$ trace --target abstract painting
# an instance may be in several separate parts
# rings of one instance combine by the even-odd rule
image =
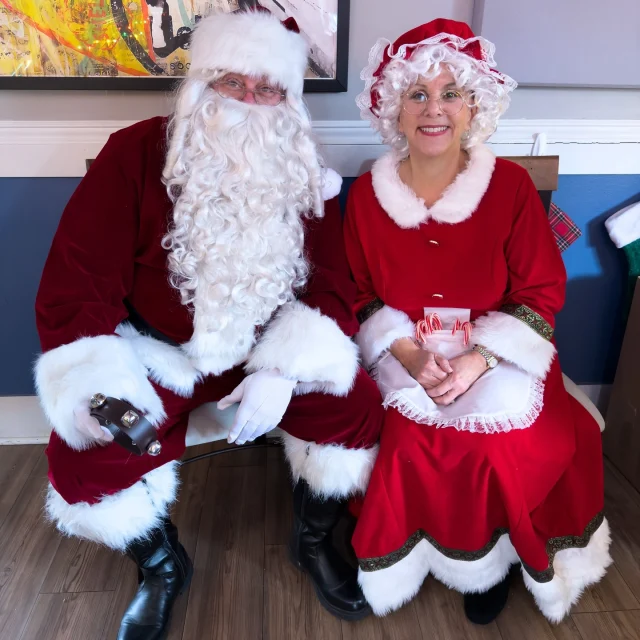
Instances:
[[[305,86],[306,91],[346,91],[349,15],[349,0],[0,0],[0,88],[155,89],[170,89],[185,75],[189,66],[189,35],[200,20],[215,11],[233,12],[261,4],[281,19],[294,17],[310,47],[309,64]]]

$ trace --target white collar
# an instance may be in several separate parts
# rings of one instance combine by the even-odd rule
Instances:
[[[486,145],[479,145],[469,149],[469,161],[466,167],[446,189],[439,200],[430,208],[407,186],[401,180],[398,173],[400,158],[396,152],[391,151],[376,161],[371,171],[374,192],[381,206],[401,228],[415,228],[431,219],[441,223],[453,224],[467,220],[477,208],[488,187],[494,170],[496,157]]]

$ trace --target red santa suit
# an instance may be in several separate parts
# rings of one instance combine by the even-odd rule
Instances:
[[[401,182],[398,173],[399,157],[392,152],[378,161],[371,172],[358,179],[350,192],[345,228],[347,254],[358,288],[356,309],[362,322],[357,338],[365,362],[377,378],[388,410],[379,452],[353,541],[360,565],[359,582],[377,615],[393,610],[413,597],[428,574],[464,593],[486,591],[505,577],[511,564],[521,562],[526,583],[543,613],[553,621],[561,620],[586,586],[600,579],[609,563],[609,527],[603,515],[603,474],[600,432],[595,419],[565,390],[553,338],[554,317],[564,303],[566,274],[543,207],[527,172],[481,145],[471,148],[468,166],[430,209]],[[416,323],[434,312],[440,315],[442,328],[427,332],[426,347],[452,357],[478,343],[503,360],[449,407],[437,407],[387,350],[396,338],[416,336]],[[469,319],[473,325],[467,347],[461,326]]]
[[[234,358],[217,350],[201,354],[201,361],[187,355],[184,349],[139,333],[126,323],[131,306],[154,329],[181,346],[189,342],[194,333],[192,315],[168,280],[167,253],[162,247],[172,207],[161,179],[165,156],[165,118],[153,118],[113,134],[71,199],[63,215],[44,270],[36,304],[37,322],[44,353],[36,366],[37,391],[54,430],[47,451],[50,465],[48,511],[63,530],[121,548],[150,529],[174,498],[177,485],[175,461],[183,454],[189,412],[203,403],[217,401],[231,392],[247,373],[271,367],[298,381],[301,393],[294,397],[280,426],[285,431],[286,449],[295,477],[305,478],[320,495],[346,496],[366,485],[382,420],[379,396],[375,385],[358,366],[357,348],[350,338],[357,328],[352,309],[354,291],[344,253],[338,199],[328,200],[324,217],[306,220],[304,247],[312,275],[296,300],[282,307],[266,328],[262,327],[249,355]],[[157,425],[163,452],[158,456],[134,457],[118,445],[94,446],[73,426],[73,408],[96,392],[127,399]]]

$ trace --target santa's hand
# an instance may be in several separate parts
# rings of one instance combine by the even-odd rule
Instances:
[[[84,435],[102,442],[108,443],[114,440],[113,435],[106,428],[101,426],[98,421],[90,415],[88,401],[87,404],[82,404],[76,407],[74,411],[74,425],[76,429]]]
[[[236,403],[240,404],[228,437],[228,442],[240,445],[252,441],[273,429],[279,424],[291,400],[292,394],[297,382],[286,378],[275,370],[262,370],[246,377],[232,393],[218,402],[218,409],[223,410]]]

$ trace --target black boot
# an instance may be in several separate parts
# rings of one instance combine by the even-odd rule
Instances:
[[[185,550],[179,542],[177,529],[168,518],[153,532],[150,538],[132,543],[127,550],[127,554],[137,563],[140,583],[138,590],[123,617],[117,640],[160,640],[166,637],[172,607],[178,595],[187,587],[193,572],[192,564]]]
[[[504,608],[507,602],[510,585],[514,571],[512,569],[507,575],[504,580],[485,592],[479,593],[464,594],[464,608],[466,616],[471,622],[480,625],[487,625],[497,618],[497,617]]]
[[[357,582],[357,571],[343,559],[333,546],[331,539],[331,533],[340,518],[346,503],[335,499],[323,500],[313,496],[307,483],[301,480],[294,489],[294,527],[290,549],[294,564],[309,574],[321,604],[336,617],[351,621],[360,620],[371,614],[371,610]]]

